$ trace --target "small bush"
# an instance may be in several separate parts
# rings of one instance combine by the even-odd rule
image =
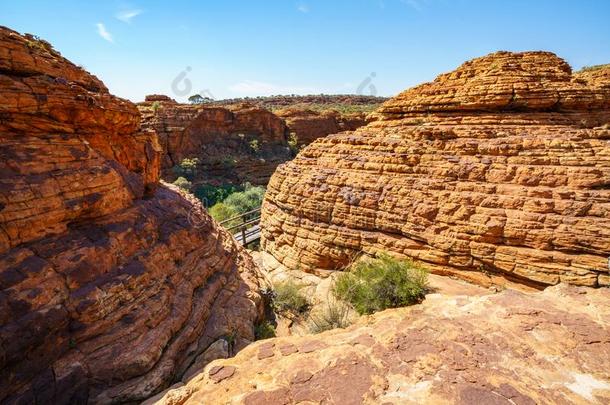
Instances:
[[[289,148],[293,155],[297,154],[299,150],[298,142],[298,138],[295,132],[291,132],[289,136],[288,143]]]
[[[244,183],[244,192],[233,193],[223,200],[223,203],[231,207],[239,214],[245,213],[261,207],[265,192],[265,188],[261,186],[253,186],[248,183]]]
[[[240,214],[235,210],[235,209],[221,202],[217,203],[209,209],[209,213],[216,221],[221,222],[236,216]],[[228,228],[241,222],[239,219],[223,225]]]
[[[410,305],[420,302],[424,298],[427,286],[427,271],[410,260],[400,260],[386,254],[379,254],[376,259],[368,261],[360,261],[354,264],[348,272],[339,276],[333,288],[333,292],[336,297],[351,304],[359,314],[369,314],[389,308],[393,308]]]
[[[151,106],[154,113],[156,113],[159,109],[161,106],[160,102],[158,101],[154,101]]]
[[[195,192],[195,196],[201,200],[207,208],[215,205],[216,203],[221,202],[225,199],[230,195],[234,193],[243,191],[243,186],[238,186],[231,184],[224,184],[219,186],[203,185],[198,187]]]
[[[275,327],[271,323],[267,321],[263,321],[263,322],[256,324],[254,331],[256,340],[261,340],[276,337]]]
[[[185,178],[183,177],[178,177],[173,183],[173,184],[186,191],[190,191],[192,184],[192,183]]]
[[[199,158],[185,158],[177,165],[172,168],[173,171],[177,176],[184,177],[189,180],[191,180],[196,176],[197,172],[197,166],[199,162]]]
[[[219,162],[221,166],[228,169],[231,168],[235,167],[235,166],[237,163],[237,159],[231,156],[229,156],[221,158]]]
[[[324,331],[339,328],[344,328],[348,326],[352,323],[349,316],[350,308],[344,302],[332,300],[334,301],[328,301],[327,306],[323,311],[312,314],[309,318],[309,331],[312,333],[320,333]]]
[[[296,315],[306,312],[309,307],[309,301],[301,291],[303,287],[290,280],[281,282],[274,285],[274,290],[275,294],[272,305],[275,311],[279,313],[285,313],[287,312]]]
[[[254,139],[249,142],[250,149],[251,148],[254,153],[258,153],[260,150],[260,145],[258,140],[256,139]]]

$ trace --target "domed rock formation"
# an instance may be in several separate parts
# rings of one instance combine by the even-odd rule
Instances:
[[[102,403],[140,401],[178,380],[200,353],[223,335],[231,336],[238,348],[253,339],[253,324],[261,312],[257,271],[250,257],[204,212],[199,203],[181,195],[176,189],[159,183],[160,149],[155,132],[139,130],[139,113],[134,104],[111,95],[101,81],[66,60],[45,41],[0,27],[0,264],[0,403]]]
[[[431,294],[421,305],[384,311],[365,318],[347,329],[336,329],[316,335],[270,339],[254,343],[233,358],[213,362],[185,386],[171,390],[157,399],[159,404],[202,404],[213,398],[215,403],[258,405],[310,403],[319,404],[502,404],[607,404],[610,400],[610,376],[607,365],[610,351],[609,308],[610,290],[560,285],[535,293],[525,293],[509,290],[496,294],[472,296]]]
[[[147,97],[145,102],[138,105],[142,115],[142,127],[156,131],[164,152],[162,161],[163,175],[164,179],[173,179],[172,167],[179,164],[185,158],[199,158],[198,176],[193,180],[205,183],[240,183],[266,184],[276,167],[292,157],[288,144],[288,131],[284,121],[269,111],[259,107],[245,104],[234,105],[226,107],[177,104],[173,100],[156,95]]]
[[[419,259],[438,274],[451,274],[481,283],[502,282],[505,278],[538,287],[564,282],[590,286],[610,285],[608,259],[610,249],[610,90],[604,70],[574,74],[566,62],[549,52],[496,53],[470,61],[431,82],[413,88],[386,102],[376,113],[378,120],[356,131],[332,135],[312,143],[292,161],[279,167],[270,181],[262,212],[263,249],[284,267],[314,272],[344,268],[357,253],[385,250]]]

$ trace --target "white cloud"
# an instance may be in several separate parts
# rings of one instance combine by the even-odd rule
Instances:
[[[113,39],[112,35],[107,31],[105,25],[102,23],[96,23],[98,34],[104,39],[109,42],[114,42]]]
[[[131,20],[142,13],[142,10],[136,9],[132,9],[134,10],[124,10],[119,12],[114,16],[118,19],[126,23],[131,23]]]
[[[414,9],[418,11],[421,11],[422,9],[422,5],[420,2],[420,0],[400,0],[404,3],[410,6]]]
[[[301,3],[297,6],[297,10],[302,13],[308,13],[310,10],[308,5],[303,3]]]
[[[253,81],[249,80],[245,80],[228,87],[231,92],[247,95],[253,95],[260,96],[286,94],[316,94],[320,92],[317,89],[308,87],[292,86],[283,86],[265,82]]]

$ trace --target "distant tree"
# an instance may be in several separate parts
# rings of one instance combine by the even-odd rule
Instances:
[[[192,104],[202,104],[204,101],[204,97],[198,94],[194,94],[188,98],[188,101]]]

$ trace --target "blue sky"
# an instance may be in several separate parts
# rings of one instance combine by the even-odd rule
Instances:
[[[360,85],[369,77],[373,86],[365,85],[362,93],[390,96],[419,83],[432,80],[440,73],[452,70],[465,60],[499,50],[549,50],[566,59],[574,68],[610,62],[610,0],[513,0],[509,1],[441,0],[282,0],[146,1],[142,0],[70,1],[0,0],[0,23],[18,31],[32,33],[50,41],[63,55],[101,78],[114,94],[136,101],[142,100],[145,94],[162,93],[184,101],[189,94],[203,92],[216,98],[278,94],[355,93]]]

